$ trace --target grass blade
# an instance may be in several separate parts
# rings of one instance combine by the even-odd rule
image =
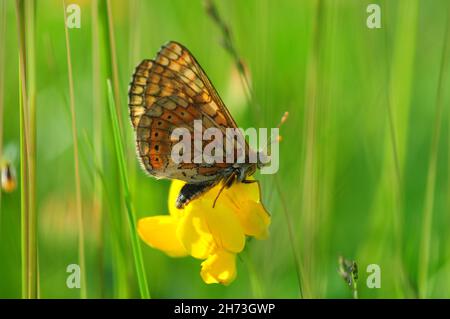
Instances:
[[[141,298],[150,298],[146,276],[142,257],[142,253],[140,248],[135,219],[135,215],[129,190],[129,185],[124,156],[124,151],[121,132],[115,106],[113,92],[110,80],[107,81],[108,91],[108,105],[111,118],[115,148],[116,158],[119,169],[120,180],[127,212],[127,217],[134,260]]]
[[[4,83],[5,69],[5,53],[6,49],[5,47],[6,43],[5,37],[6,39],[6,1],[2,1],[0,5],[0,161],[3,160],[3,132],[4,128],[3,123],[4,98],[4,89],[5,81]],[[1,228],[1,223],[2,215],[1,204],[2,196],[0,191],[0,230]]]
[[[118,115],[118,119],[119,127],[123,129],[123,123],[121,114],[121,106],[119,90],[120,85],[119,85],[118,62],[117,57],[115,40],[114,31],[114,24],[113,20],[111,2],[110,0],[106,0],[107,25],[109,38],[110,62],[111,69],[112,73],[112,80],[114,97],[115,99],[116,111]]]
[[[102,146],[104,142],[102,139],[102,128],[103,110],[102,105],[101,74],[100,36],[99,33],[98,5],[98,0],[93,0],[91,5],[92,13],[91,17],[92,21],[92,87],[93,109],[93,140],[92,155],[101,163],[103,158],[102,153]],[[104,223],[103,208],[104,190],[99,175],[94,173],[93,200],[92,213],[99,218],[97,233],[98,231],[98,238],[97,252],[98,260],[98,274],[101,282],[100,287],[100,297],[104,297],[104,250],[105,246],[104,239]]]
[[[27,175],[27,157],[25,132],[24,115],[25,95],[23,86],[24,86],[23,72],[22,70],[23,66],[19,65],[19,83],[19,91],[20,99],[19,97],[20,127],[20,182],[21,204],[21,272],[22,294],[22,298],[27,298],[28,296],[28,261],[28,225],[29,221],[28,214],[28,205],[27,186],[28,182]]]
[[[420,246],[419,257],[418,279],[419,297],[424,298],[428,298],[428,274],[430,254],[431,232],[432,228],[433,212],[435,193],[437,166],[439,144],[442,122],[442,117],[444,106],[444,94],[446,86],[444,84],[444,77],[448,62],[448,58],[450,54],[449,23],[449,17],[447,17],[447,23],[441,60],[438,89],[436,101],[436,109],[434,126],[428,170],[424,209],[423,213],[422,234]]]
[[[35,200],[36,189],[35,170],[35,144],[36,139],[35,112],[35,38],[35,2],[16,0],[16,13],[19,48],[19,88],[20,96],[19,100],[20,114],[20,152],[21,158],[20,162],[21,172],[21,233],[22,275],[22,298],[37,298],[37,292],[37,220]]]
[[[80,297],[83,299],[87,298],[86,275],[85,251],[84,250],[84,229],[81,192],[81,183],[79,167],[79,160],[78,141],[76,120],[75,99],[73,77],[71,58],[71,53],[70,42],[67,24],[65,22],[65,38],[67,59],[68,71],[69,95],[70,99],[71,123],[73,143],[74,169],[75,181],[76,209],[78,229],[78,247],[79,265],[83,273],[81,277],[81,282]],[[66,22],[66,12],[65,10],[66,6],[65,1],[63,1],[64,17]]]

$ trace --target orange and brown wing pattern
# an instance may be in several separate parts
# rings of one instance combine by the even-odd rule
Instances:
[[[225,169],[232,164],[183,163],[179,164],[174,163],[171,158],[171,150],[176,141],[171,141],[171,134],[175,128],[184,127],[193,132],[193,126],[194,120],[202,120],[203,130],[213,126],[221,129],[224,134],[227,127],[236,127],[235,123],[207,76],[195,59],[186,48],[175,42],[170,42],[161,48],[154,60],[144,60],[136,68],[129,91],[129,104],[131,121],[136,131],[137,147],[143,166],[151,175],[162,178],[180,179],[189,182],[200,182],[214,180],[227,173]],[[243,148],[248,149],[247,142]]]
[[[135,71],[129,92],[129,100],[130,114],[133,125],[136,129],[140,116],[156,102],[159,98],[174,95],[179,96],[196,105],[202,113],[208,117],[219,127],[236,127],[235,123],[210,81],[195,59],[186,48],[175,42],[170,42],[161,48],[157,56],[154,60],[145,60],[140,63]]]
[[[192,122],[196,119],[201,119],[201,113],[191,104],[179,96],[169,96],[158,99],[151,108],[142,115],[136,128],[136,133],[137,149],[143,166],[147,172],[158,178],[180,179],[189,182],[202,182],[216,180],[223,169],[231,165],[217,163],[209,165],[202,163],[194,163],[193,157],[195,146],[192,133],[190,143],[191,152],[190,163],[175,163],[172,158],[171,154],[173,146],[180,141],[172,137],[173,130],[177,128],[183,127],[192,132]]]

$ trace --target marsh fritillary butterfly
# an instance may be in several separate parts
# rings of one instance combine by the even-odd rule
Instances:
[[[246,179],[255,172],[260,163],[250,163],[247,156],[253,152],[244,139],[241,145],[245,152],[245,162],[219,162],[209,163],[204,161],[200,162],[177,163],[171,156],[173,145],[179,141],[173,139],[172,132],[177,128],[184,128],[194,133],[194,121],[200,120],[204,130],[211,127],[219,129],[225,135],[226,128],[237,128],[236,123],[203,70],[192,54],[181,44],[174,42],[169,42],[161,48],[154,60],[143,60],[136,68],[129,90],[129,102],[130,118],[136,134],[137,151],[144,169],[151,175],[157,178],[178,179],[186,182],[177,199],[176,206],[181,208],[222,181],[225,187],[229,187],[235,182],[253,182]],[[239,142],[232,151],[238,154]]]

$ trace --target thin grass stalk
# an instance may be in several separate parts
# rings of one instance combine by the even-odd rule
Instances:
[[[23,299],[28,298],[28,276],[27,276],[29,267],[28,258],[28,225],[29,221],[28,216],[28,206],[27,185],[28,181],[27,166],[26,125],[25,121],[26,105],[26,89],[25,66],[25,46],[23,26],[23,22],[22,1],[16,0],[16,14],[19,48],[19,92],[20,136],[20,174],[21,208],[21,294]]]
[[[141,34],[140,17],[140,13],[142,9],[142,2],[138,0],[129,0],[129,19],[130,23],[129,30],[129,67],[134,68],[136,63],[139,58],[139,53],[141,46]]]
[[[412,289],[407,277],[403,254],[403,205],[403,173],[406,149],[406,140],[408,132],[408,116],[410,104],[411,88],[411,81],[413,69],[415,46],[415,37],[413,33],[407,37],[403,36],[407,29],[415,32],[417,21],[418,1],[410,1],[405,7],[398,3],[399,12],[396,23],[397,27],[394,47],[392,51],[392,59],[389,58],[389,45],[387,36],[384,37],[385,45],[385,63],[387,67],[386,78],[387,87],[386,100],[388,127],[388,140],[391,157],[386,164],[390,166],[385,178],[385,183],[391,184],[394,180],[392,193],[393,207],[392,218],[395,255],[394,264],[398,279],[395,283],[397,295],[401,298],[411,293]],[[392,25],[387,19],[386,30]]]
[[[101,91],[101,82],[100,78],[101,72],[100,49],[98,14],[98,0],[92,0],[91,7],[92,11],[91,21],[92,19],[92,86],[93,110],[93,153],[100,166],[103,160],[102,151],[103,144],[102,137],[102,115],[103,113]],[[104,275],[103,271],[104,267],[104,241],[103,190],[103,186],[97,173],[93,175],[93,203],[92,211],[94,216],[98,216],[97,243],[98,272],[100,283],[100,296],[103,297],[104,280]]]
[[[140,25],[140,13],[142,9],[142,2],[138,0],[129,0],[129,18],[130,22],[129,33],[129,69],[133,70],[139,60],[139,55],[141,44],[141,31],[142,29]],[[129,174],[131,181],[131,189],[133,192],[136,188],[138,183],[137,176],[137,167],[134,162],[129,165]],[[127,149],[127,154],[130,156],[135,155],[136,153],[135,145],[130,145]],[[126,134],[123,138],[129,139],[130,137]],[[132,130],[124,132],[131,132],[132,134]]]
[[[447,107],[447,141],[446,145],[447,165],[447,189],[446,206],[447,212],[445,221],[447,222],[447,225],[450,224],[450,111]],[[450,232],[448,232],[443,236],[444,240],[445,254],[447,262],[447,265],[450,259]],[[447,41],[445,45],[448,46],[448,41],[450,30],[450,3],[447,3],[447,17],[446,26],[447,40],[444,39],[444,41]],[[448,296],[450,293],[450,285],[447,285],[446,291]],[[450,280],[450,274],[447,274],[447,279]]]
[[[81,185],[81,181],[79,167],[79,159],[78,140],[76,119],[75,100],[72,65],[71,58],[71,52],[69,34],[68,28],[66,22],[66,4],[63,0],[64,18],[65,34],[66,54],[68,70],[69,97],[70,99],[71,125],[72,130],[74,170],[75,185],[76,205],[76,209],[78,229],[78,249],[79,265],[82,270],[80,293],[80,297],[83,299],[87,298],[86,275],[87,271],[86,270],[84,243],[85,240],[84,235],[84,229],[82,205]]]
[[[36,198],[36,68],[35,64],[36,56],[36,47],[35,42],[36,36],[35,31],[36,9],[36,4],[34,0],[25,1],[25,29],[26,53],[27,57],[26,61],[27,65],[27,89],[29,117],[28,119],[29,129],[29,140],[28,176],[29,216],[29,252],[28,250],[30,268],[28,273],[29,281],[29,298],[38,298],[38,270],[37,263],[38,259],[37,254],[37,221]]]
[[[247,101],[250,105],[254,105],[257,109],[256,116],[260,118],[261,112],[261,108],[259,104],[255,103],[254,93],[251,85],[245,70],[243,60],[239,54],[239,53],[233,39],[231,30],[222,17],[219,12],[218,9],[213,0],[205,0],[205,9],[207,13],[214,23],[217,25],[221,32],[222,36],[222,45],[226,51],[232,58],[237,69],[246,95]]]
[[[114,289],[114,293],[113,294],[115,298],[124,299],[128,298],[129,294],[127,282],[127,269],[125,261],[126,259],[123,253],[123,250],[121,246],[121,233],[119,227],[113,223],[111,231],[106,234],[111,244],[114,262],[112,266],[114,274],[116,274]],[[95,156],[93,158],[83,157],[83,159],[88,166],[90,161],[94,167],[94,171],[101,184],[103,191],[102,193],[105,200],[104,208],[106,212],[110,212],[109,216],[113,219],[114,211],[114,202],[111,195],[108,191],[107,180],[103,172],[104,168]],[[84,141],[89,150],[88,154],[95,154],[94,147],[90,142],[86,133]]]
[[[27,165],[27,149],[25,129],[25,117],[24,113],[25,104],[24,100],[25,100],[23,72],[22,69],[24,67],[19,64],[19,83],[19,91],[20,99],[19,97],[20,127],[20,174],[21,220],[21,293],[23,299],[28,298],[28,274],[29,270],[28,255],[28,226],[29,222],[28,213],[28,191],[27,186],[28,182]]]
[[[449,32],[450,24],[449,20],[450,16],[448,16],[447,21],[444,40],[439,73],[438,88],[436,98],[436,110],[434,122],[434,127],[431,145],[427,179],[423,217],[419,255],[418,277],[419,297],[424,298],[428,298],[428,275],[430,255],[430,248],[432,228],[433,214],[436,180],[438,153],[442,122],[442,116],[444,109],[444,95],[448,84],[444,83],[444,79],[448,64],[448,60],[450,53],[450,41]]]
[[[107,80],[108,93],[108,103],[112,126],[115,145],[115,150],[116,158],[119,170],[120,179],[127,213],[128,224],[131,240],[132,250],[141,298],[149,299],[150,297],[143,260],[137,230],[135,218],[135,214],[130,192],[129,189],[129,185],[124,156],[124,150],[119,123],[113,96],[113,92],[110,79]]]
[[[118,119],[121,130],[123,129],[122,110],[120,96],[120,89],[118,69],[118,62],[116,50],[116,46],[114,32],[114,25],[112,11],[111,0],[106,0],[107,19],[108,21],[107,25],[108,29],[109,40],[110,62],[112,73],[112,81],[115,103],[116,107],[116,111],[118,115]]]
[[[392,158],[394,169],[394,178],[392,179],[394,182],[394,205],[395,211],[393,215],[393,223],[395,243],[396,261],[396,265],[399,270],[399,282],[401,283],[405,281],[403,267],[403,259],[402,257],[403,253],[402,249],[403,245],[402,216],[403,207],[402,200],[402,179],[400,165],[400,160],[398,146],[398,135],[394,119],[391,101],[390,66],[390,60],[388,56],[388,51],[389,45],[387,40],[387,36],[385,36],[385,63],[387,67],[386,77],[387,75],[386,84],[388,82],[386,94],[386,107],[388,122],[390,144],[392,153]],[[397,290],[400,290],[401,285],[397,285]]]
[[[4,107],[4,84],[5,66],[6,36],[6,1],[1,1],[0,8],[0,161],[4,160],[3,151],[3,133],[4,129],[3,125]],[[0,230],[1,232],[2,210],[2,193],[0,190]]]
[[[30,34],[34,35],[34,1],[26,1],[16,0],[16,14],[19,49],[19,87],[20,97],[19,101],[20,111],[20,153],[21,157],[20,161],[21,173],[21,248],[22,270],[22,298],[36,298],[37,294],[37,271],[36,230],[35,197],[35,145],[35,109],[34,104],[35,100],[34,83],[34,36],[25,35]],[[25,24],[26,17],[29,22]],[[29,79],[30,73],[32,77]]]
[[[385,87],[383,91],[384,96],[383,105],[385,107],[386,125],[384,132],[384,155],[382,159],[381,175],[375,194],[371,226],[373,234],[367,237],[366,244],[361,250],[367,259],[382,258],[384,253],[389,260],[394,275],[392,282],[394,288],[392,292],[397,298],[414,297],[414,289],[408,279],[404,257],[403,212],[404,208],[403,199],[404,194],[403,175],[406,153],[408,130],[408,124],[414,64],[414,58],[416,50],[415,36],[417,21],[417,1],[411,0],[406,8],[403,2],[391,3],[398,7],[395,23],[391,23],[388,12],[391,7],[386,1],[382,3],[384,9],[382,28],[386,30],[381,36],[380,48],[385,68],[383,72]],[[392,251],[388,256],[384,249],[388,239],[392,242]],[[392,45],[388,35],[394,33]],[[380,233],[385,242],[379,243]],[[390,227],[386,227],[388,222]]]
[[[297,245],[293,244],[297,242],[295,238],[295,233],[293,227],[293,223],[290,214],[288,210],[286,201],[281,190],[281,187],[277,177],[275,174],[275,185],[281,201],[283,212],[284,213],[288,230],[288,234],[291,248],[294,259],[296,274],[299,291],[299,297],[302,299],[304,296],[302,286],[303,288],[302,280],[302,276],[303,272],[300,254],[297,250]]]
[[[328,132],[336,132],[337,112],[340,108],[336,102],[336,98],[339,94],[338,83],[336,75],[340,74],[338,71],[337,43],[341,40],[338,36],[340,24],[339,7],[339,0],[331,0],[326,10],[325,39],[326,47],[321,52],[325,52],[324,57],[324,66],[320,74],[328,74],[321,77],[322,83],[323,98],[322,105],[323,105],[322,130],[321,137],[326,131],[330,139],[327,138],[327,143],[318,143],[322,153],[319,170],[323,173],[321,178],[322,186],[320,188],[322,200],[320,202],[320,245],[318,249],[320,267],[318,268],[319,276],[320,296],[326,296],[326,287],[328,286],[329,276],[325,275],[328,257],[333,253],[332,248],[333,244],[332,235],[334,212],[335,212],[333,199],[336,188],[336,167],[337,147],[338,141],[336,135]]]
[[[119,247],[121,251],[116,251],[112,248],[114,265],[114,296],[118,298],[129,298],[131,286],[129,283],[128,278],[130,254],[128,247],[128,236],[126,227],[122,227],[127,224],[126,217],[123,213],[124,210],[122,188],[115,187],[107,188],[110,185],[116,185],[120,182],[118,174],[118,169],[115,162],[108,172],[104,172],[108,178],[108,182],[103,188],[105,191],[110,193],[114,203],[107,212],[110,219],[110,225],[118,230],[118,241],[115,247]],[[106,0],[98,1],[98,15],[100,38],[100,59],[102,63],[102,74],[101,78],[112,78],[113,75],[111,59],[111,49],[109,33],[107,8]],[[107,92],[106,81],[101,81],[101,90],[103,99],[101,105],[107,104]],[[114,147],[114,141],[111,135],[102,136],[103,143],[109,147]],[[104,128],[110,125],[109,116],[107,112],[108,120],[104,122]],[[104,204],[110,206],[108,202],[104,202]],[[102,169],[107,169],[104,165]],[[120,113],[121,109],[116,111]]]
[[[7,21],[6,12],[6,1],[1,1],[0,6],[0,159],[3,155],[2,149],[3,143],[3,120],[4,98],[4,90],[5,62],[6,40]]]
[[[302,189],[302,218],[301,225],[303,232],[303,256],[308,256],[303,261],[303,276],[304,294],[306,298],[311,298],[315,292],[313,286],[316,263],[315,250],[315,239],[317,222],[315,218],[318,212],[318,170],[317,165],[318,155],[318,151],[316,147],[318,126],[318,115],[319,109],[318,100],[319,70],[319,57],[321,30],[322,8],[323,4],[320,0],[316,0],[313,7],[314,13],[312,24],[311,39],[311,48],[308,57],[308,66],[306,75],[305,102],[304,146],[303,163],[303,176],[301,181]]]

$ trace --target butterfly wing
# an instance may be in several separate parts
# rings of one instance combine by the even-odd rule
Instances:
[[[179,179],[191,183],[200,183],[219,180],[231,173],[232,169],[232,163],[216,163],[212,164],[202,163],[175,163],[171,157],[172,146],[179,141],[171,140],[173,129],[183,127],[189,130],[193,134],[193,120],[202,120],[203,131],[210,127],[220,128],[224,135],[227,127],[235,128],[236,124],[203,70],[195,59],[186,48],[175,42],[168,42],[159,52],[154,60],[144,60],[136,69],[129,91],[130,118],[136,133],[137,147],[141,162],[148,173],[159,178]],[[245,145],[237,146],[244,148],[248,155],[248,146],[244,139]]]

